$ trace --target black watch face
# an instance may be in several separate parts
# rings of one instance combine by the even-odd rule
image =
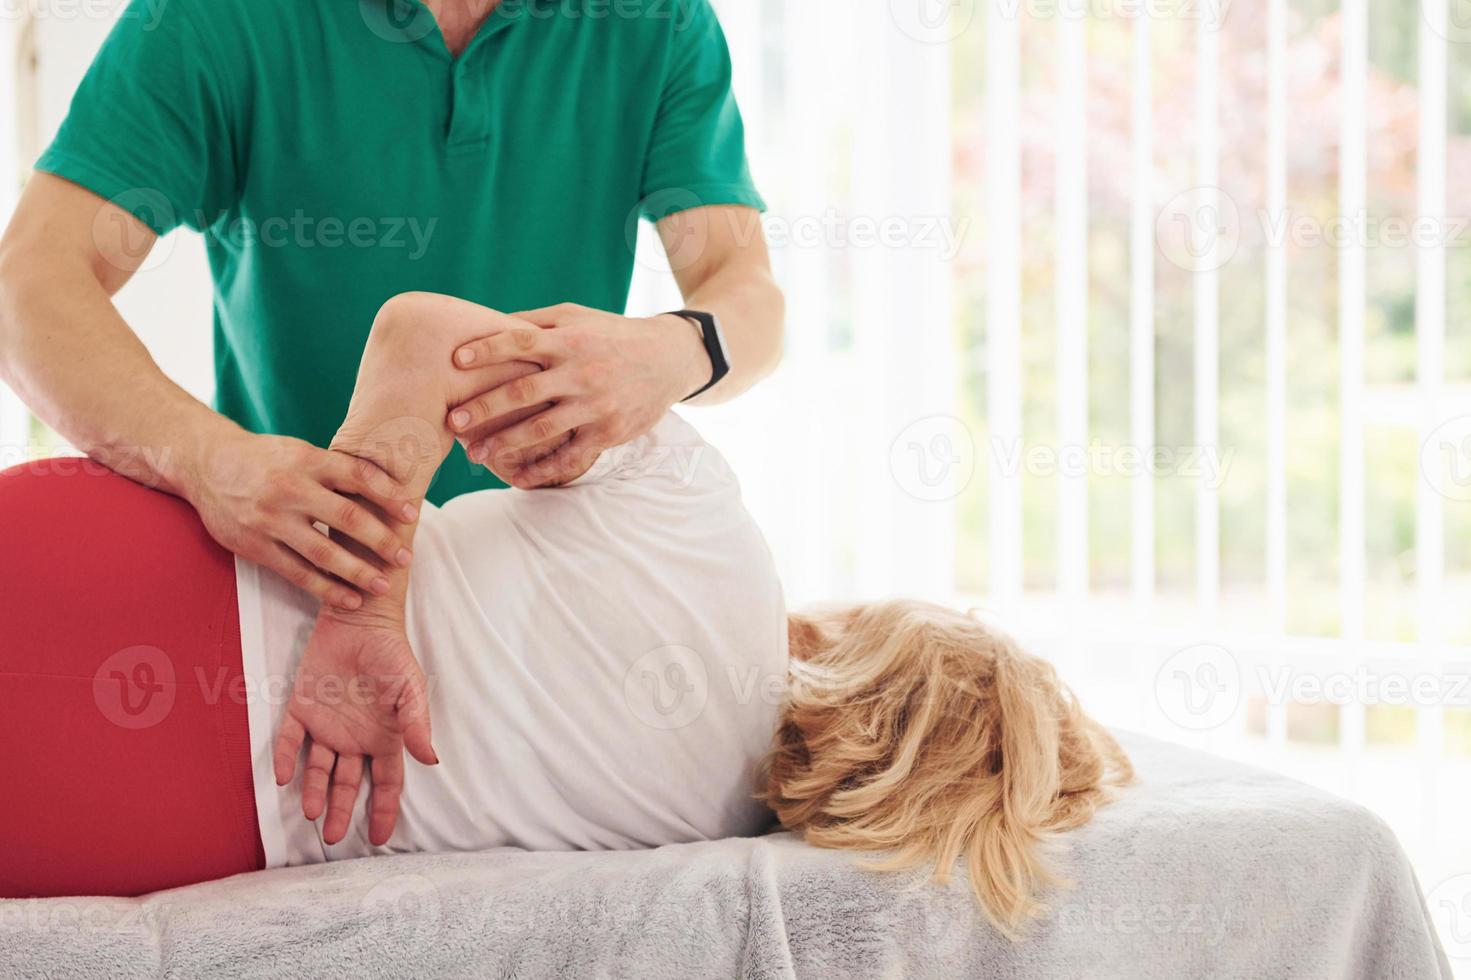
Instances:
[[[712,365],[715,375],[714,380],[719,380],[729,369],[726,344],[722,328],[718,319],[711,316],[708,322],[708,332],[707,347],[711,352]]]

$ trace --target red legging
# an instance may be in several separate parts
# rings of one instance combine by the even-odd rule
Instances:
[[[255,812],[233,558],[211,540],[194,511],[178,498],[144,488],[87,460],[40,461],[0,472],[0,793],[0,897],[139,894],[265,867]]]

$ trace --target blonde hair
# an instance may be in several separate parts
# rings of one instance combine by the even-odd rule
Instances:
[[[1046,909],[1038,896],[1043,886],[1066,884],[1050,870],[1042,851],[1053,834],[1085,824],[1116,787],[1133,779],[1132,765],[1111,735],[1083,712],[1049,663],[1024,653],[1012,640],[968,614],[925,603],[898,600],[789,616],[793,656],[788,697],[764,770],[763,798],[786,826],[815,846],[894,853],[869,866],[889,870],[932,864],[935,879],[946,882],[957,859],[965,855],[972,889],[990,919],[1006,935],[1015,939],[1026,921]]]

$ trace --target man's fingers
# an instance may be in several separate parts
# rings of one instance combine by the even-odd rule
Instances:
[[[346,497],[320,486],[314,486],[309,490],[306,505],[307,512],[312,521],[322,523],[339,534],[371,550],[391,567],[406,567],[409,560],[408,549],[395,531],[364,507]],[[357,578],[343,575],[336,567],[326,569],[342,578],[355,582],[365,588],[369,587]],[[371,568],[372,566],[358,558],[358,562]],[[304,555],[315,563],[311,555]]]
[[[525,451],[544,444],[551,444],[577,427],[591,423],[597,419],[597,413],[581,402],[560,402],[550,408],[504,429],[492,436],[469,447],[468,454],[471,461],[480,462],[509,450]],[[536,457],[527,455],[528,462]]]
[[[357,592],[324,574],[294,550],[279,542],[272,542],[268,552],[257,560],[279,574],[296,587],[312,595],[322,602],[342,609],[353,610],[361,607],[362,597]],[[305,532],[322,536],[313,529],[307,528]]]
[[[306,766],[303,779],[302,802],[302,810],[306,819],[314,821],[323,813],[330,776],[337,754],[320,742],[314,741],[308,753]]]
[[[284,542],[314,566],[358,587],[366,593],[384,596],[391,588],[391,583],[383,572],[309,525],[304,524],[286,533]]]
[[[490,461],[491,469],[506,482],[519,489],[534,489],[561,485],[578,477],[595,463],[598,455],[606,448],[588,429],[582,429],[565,445],[551,454],[513,469],[496,466],[495,456]]]
[[[495,364],[487,364],[463,369],[463,386],[475,391],[488,391],[508,383],[522,376],[543,371],[541,365],[526,361],[512,361]]]
[[[525,318],[462,300],[454,300],[453,305],[457,308],[453,315],[458,319],[464,318],[468,330],[473,330],[481,337],[488,337],[512,330],[530,328],[536,326]]]
[[[384,755],[373,757],[372,764],[369,809],[369,841],[375,846],[381,846],[391,838],[397,820],[404,780],[404,764],[402,752],[397,750]]]
[[[328,844],[336,844],[344,838],[350,825],[352,813],[360,790],[363,772],[363,758],[355,755],[341,755],[333,772],[327,815],[323,828],[323,841]]]
[[[563,343],[553,332],[536,327],[521,326],[462,344],[454,353],[454,363],[461,368],[477,368],[485,365],[515,361],[532,362],[546,369],[563,352]]]
[[[519,377],[501,386],[482,393],[469,401],[455,407],[449,413],[449,426],[455,433],[464,433],[491,420],[498,419],[520,409],[554,401],[574,392],[571,370],[563,368],[534,373]]]
[[[456,439],[468,452],[493,436],[506,429],[551,408],[553,403],[543,402],[514,411],[508,414],[473,427],[467,431],[457,434]],[[551,440],[543,448],[545,454],[560,446],[562,440]]]
[[[324,475],[329,485],[338,491],[361,496],[380,508],[391,519],[401,523],[411,523],[418,519],[418,509],[403,487],[381,468],[369,460],[339,452],[330,452],[326,458]],[[386,451],[400,451],[401,446],[386,447]],[[436,447],[425,447],[428,452],[438,451]]]
[[[521,474],[525,480],[529,481],[533,466],[539,462],[551,458],[555,452],[568,444],[575,436],[575,432],[518,450],[504,450],[497,454],[493,453],[487,456],[481,463],[493,472],[496,476],[509,485],[515,485],[512,481],[517,474]]]
[[[273,766],[277,786],[286,786],[294,776],[298,758],[305,736],[305,729],[298,720],[288,713],[283,719],[274,743]]]

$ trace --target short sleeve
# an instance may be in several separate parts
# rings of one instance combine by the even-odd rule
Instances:
[[[36,163],[36,169],[70,180],[128,210],[161,236],[182,223],[199,230],[212,224],[237,202],[239,182],[232,123],[238,119],[239,87],[227,81],[233,65],[219,56],[209,34],[201,30],[196,0],[174,0],[162,5],[150,0],[133,0],[122,14],[78,88],[58,135]]]
[[[646,162],[641,193],[643,217],[653,221],[692,207],[723,204],[745,205],[763,211],[766,206],[753,184],[746,157],[743,124],[732,89],[732,67],[726,40],[708,0],[684,0],[673,5],[680,13],[671,30],[671,48]]]

